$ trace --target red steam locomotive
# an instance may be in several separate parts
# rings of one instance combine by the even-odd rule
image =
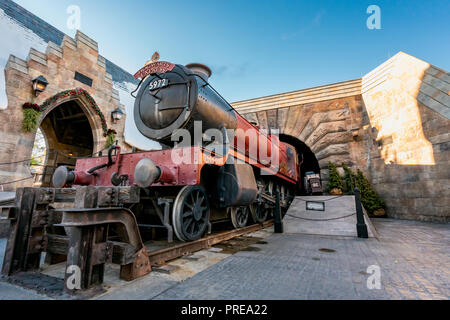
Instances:
[[[53,177],[54,187],[59,188],[77,186],[138,187],[138,203],[120,204],[133,213],[143,234],[145,229],[161,227],[167,228],[170,242],[175,234],[180,241],[195,241],[211,230],[211,223],[231,219],[234,228],[244,227],[251,221],[261,224],[273,214],[276,200],[275,193],[279,193],[282,212],[287,210],[300,178],[298,155],[294,147],[280,141],[273,132],[265,133],[242,117],[207,83],[212,71],[202,64],[178,65],[166,62],[154,62],[141,69],[135,76],[141,79],[134,109],[134,120],[139,131],[147,138],[158,141],[164,146],[162,150],[127,154],[121,154],[119,145],[111,147],[108,156],[78,160],[74,171],[70,172],[64,167],[57,168]]]

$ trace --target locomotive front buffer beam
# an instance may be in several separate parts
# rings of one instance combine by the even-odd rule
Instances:
[[[66,261],[64,289],[69,294],[83,293],[87,290],[101,288],[106,263],[121,264],[120,277],[128,282],[151,272],[151,267],[145,246],[142,241],[134,214],[122,206],[139,203],[139,187],[93,187],[89,186],[75,189],[31,188],[19,188],[16,194],[15,205],[7,212],[11,225],[11,229],[5,253],[2,274],[6,278],[25,273],[31,277],[39,271],[42,253],[46,252],[45,261],[48,265]],[[115,232],[112,238],[110,232]]]

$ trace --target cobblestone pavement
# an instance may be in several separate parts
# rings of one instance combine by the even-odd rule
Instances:
[[[194,300],[215,299],[243,300],[250,299],[278,299],[285,300],[308,299],[450,299],[450,225],[397,220],[375,219],[373,221],[380,237],[365,240],[348,237],[309,235],[295,233],[272,234],[272,228],[259,232],[268,235],[261,244],[254,244],[248,249],[220,259],[192,277],[185,270],[179,272],[188,276],[179,279],[171,275],[163,275],[155,273],[131,283],[109,290],[107,294],[96,298],[105,299],[190,299]],[[0,299],[49,299],[44,296],[0,281]],[[378,265],[381,270],[381,289],[368,290],[367,285],[367,268],[372,265]],[[6,239],[0,239],[0,256],[2,261]],[[205,256],[204,252],[198,254]]]
[[[241,251],[154,298],[159,299],[278,299],[286,300],[297,299],[450,299],[450,225],[392,220],[373,220],[381,238],[364,240],[352,238],[319,236],[298,234],[275,234],[266,239],[268,243],[264,245],[255,245],[260,251]],[[381,289],[368,290],[366,281],[370,275],[365,272],[370,265],[378,265],[381,270]],[[332,249],[336,252],[323,252],[319,249]]]

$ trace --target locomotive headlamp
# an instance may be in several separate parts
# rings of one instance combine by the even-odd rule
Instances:
[[[33,89],[35,93],[36,97],[37,96],[42,92],[44,92],[49,83],[48,82],[42,75],[32,80],[33,85]]]
[[[111,113],[113,121],[116,122],[122,119],[122,118],[124,114],[124,113],[121,108],[118,108],[116,109]]]

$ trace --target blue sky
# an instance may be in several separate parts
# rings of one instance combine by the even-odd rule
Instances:
[[[214,72],[210,83],[231,102],[359,78],[401,50],[450,71],[450,0],[391,0],[381,1],[319,0],[315,1],[215,0],[204,1],[162,0],[121,0],[15,0],[19,4],[69,35],[73,36],[75,32],[67,28],[67,8],[71,5],[78,5],[81,10],[81,31],[99,42],[100,53],[133,74],[157,51],[161,54],[161,60],[182,64],[200,62],[209,65]],[[368,5],[379,5],[381,12],[381,30],[369,30],[366,25]]]

